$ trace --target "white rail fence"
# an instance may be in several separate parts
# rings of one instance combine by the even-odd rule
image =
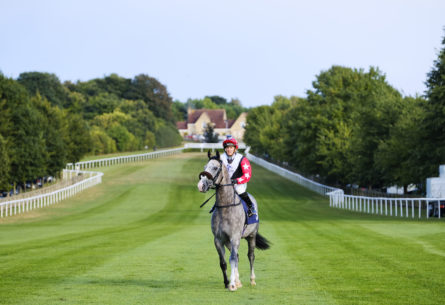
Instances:
[[[182,147],[180,148],[172,149],[152,152],[148,153],[131,155],[115,157],[99,159],[95,160],[78,162],[74,164],[72,163],[67,164],[67,169],[73,169],[82,170],[94,168],[114,165],[127,163],[138,162],[161,157],[168,156],[182,152],[185,149]]]
[[[72,185],[50,192],[27,198],[12,200],[0,203],[0,218],[6,217],[27,212],[36,209],[52,205],[75,195],[80,192],[88,188],[96,185],[102,182],[103,173],[92,171],[83,171],[86,169],[90,169],[98,167],[114,165],[141,161],[168,156],[182,152],[185,148],[172,149],[134,155],[107,158],[89,161],[84,161],[73,164],[71,163],[67,164],[67,169],[63,170],[63,175],[65,179],[80,175],[88,177]]]
[[[213,153],[215,150],[216,149],[222,149],[222,143],[187,143],[184,145],[184,149],[200,149],[202,153],[204,150],[205,149],[211,149]],[[239,149],[246,149],[246,145],[243,143],[239,143],[238,145]]]
[[[434,211],[439,219],[442,216],[440,206],[445,204],[445,198],[399,198],[377,197],[370,197],[350,195],[345,195],[343,190],[336,188],[327,186],[316,182],[266,161],[251,154],[247,154],[248,159],[257,164],[300,185],[309,189],[322,195],[329,196],[330,207],[345,209],[353,211],[372,214],[389,216],[411,218],[430,218],[430,213]]]
[[[345,195],[343,190],[321,184],[250,154],[247,146],[246,154],[249,160],[281,176],[317,193],[329,197],[329,206],[353,211],[380,215],[411,218],[429,218],[431,210],[437,211],[439,219],[441,216],[440,201],[445,202],[445,198],[400,198],[370,197],[350,195]],[[73,196],[86,189],[102,182],[102,172],[81,171],[83,170],[106,166],[142,161],[177,154],[188,148],[209,149],[221,149],[221,143],[196,143],[194,144],[187,144],[183,147],[179,148],[134,155],[115,157],[67,164],[67,168],[63,172],[65,177],[82,174],[88,177],[79,182],[64,188],[44,194],[22,199],[8,201],[0,203],[0,217],[11,216],[51,205]],[[239,148],[246,148],[245,144]]]
[[[96,185],[102,182],[103,173],[99,172],[87,172],[83,171],[63,170],[64,175],[77,175],[81,174],[90,176],[80,181],[67,187],[58,190],[32,197],[4,202],[0,203],[0,217],[5,217],[23,213],[36,209],[52,205],[75,195],[80,192],[88,188]]]
[[[326,195],[330,192],[339,190],[338,189],[318,183],[311,180],[301,175],[295,173],[271,163],[264,160],[253,155],[248,153],[247,158],[251,161],[275,173],[304,187],[309,189],[322,195]]]
[[[330,206],[333,207],[359,212],[380,215],[411,218],[416,218],[420,219],[424,217],[428,219],[433,212],[440,219],[442,215],[440,206],[445,202],[445,198],[399,198],[377,197],[370,197],[350,195],[345,195],[341,189],[328,193],[330,200]]]

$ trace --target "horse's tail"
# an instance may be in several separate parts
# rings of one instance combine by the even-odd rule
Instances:
[[[270,248],[270,242],[264,237],[258,233],[256,235],[256,248],[260,249],[261,250],[266,250]]]

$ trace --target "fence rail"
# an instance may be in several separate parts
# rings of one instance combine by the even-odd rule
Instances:
[[[90,176],[74,184],[64,188],[44,194],[27,198],[8,201],[0,203],[0,217],[5,217],[14,215],[55,204],[62,200],[69,198],[86,189],[102,182],[103,173],[99,172],[92,172],[68,170],[64,170],[63,175],[87,175]]]
[[[213,153],[215,150],[216,149],[222,149],[222,143],[186,143],[184,146],[185,149],[200,149],[202,153],[204,150],[205,149],[211,149]],[[239,143],[238,146],[239,149],[246,149],[246,145],[243,143]]]
[[[148,153],[123,156],[116,157],[106,158],[95,160],[78,162],[74,164],[69,162],[67,165],[67,169],[76,170],[74,169],[82,170],[100,167],[120,164],[134,162],[138,162],[147,160],[171,155],[176,154],[183,151],[185,149],[182,147],[180,148],[172,149],[152,152]]]
[[[35,196],[2,202],[0,204],[0,218],[19,214],[54,204],[73,196],[78,193],[86,189],[102,182],[103,173],[94,171],[84,171],[87,169],[126,163],[143,161],[145,160],[168,156],[182,152],[185,148],[172,149],[134,155],[107,158],[89,161],[84,161],[73,164],[73,163],[67,164],[67,168],[63,170],[63,175],[66,180],[80,175],[89,176],[84,179],[69,186],[53,191]]]
[[[445,202],[445,198],[409,198],[371,197],[351,195],[345,195],[343,190],[318,183],[288,170],[266,161],[251,154],[247,154],[248,159],[257,164],[300,185],[320,194],[329,197],[329,206],[358,212],[396,217],[417,218],[430,218],[432,213],[441,219],[441,205]]]
[[[329,197],[329,206],[359,212],[388,216],[414,218],[430,217],[431,211],[436,211],[437,216],[441,219],[441,201],[445,202],[445,198],[403,198],[371,197],[351,195],[345,195],[343,190],[318,183],[307,178],[259,158],[249,153],[249,146],[245,152],[249,160],[281,176],[317,193]],[[27,198],[8,201],[0,203],[0,217],[10,216],[54,204],[70,197],[85,189],[101,183],[103,173],[83,170],[132,162],[137,162],[177,154],[188,148],[211,149],[221,149],[221,143],[187,143],[184,147],[141,154],[108,158],[67,164],[67,169],[63,170],[64,177],[82,174],[88,177],[74,184],[55,191]],[[241,148],[247,148],[243,143]]]
[[[301,175],[295,173],[259,158],[249,153],[248,152],[247,158],[251,161],[279,175],[300,185],[322,195],[326,195],[330,192],[338,190],[338,189],[318,183],[307,178]]]
[[[374,197],[370,197],[350,195],[345,195],[341,189],[328,193],[330,200],[330,207],[334,207],[353,211],[380,215],[411,218],[416,218],[420,219],[424,217],[428,219],[432,215],[436,215],[440,220],[441,216],[441,202],[445,202],[445,198],[406,198]]]

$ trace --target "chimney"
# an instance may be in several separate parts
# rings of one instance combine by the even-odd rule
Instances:
[[[194,109],[193,109],[189,106],[187,110],[187,122],[188,122],[191,115],[194,111]]]

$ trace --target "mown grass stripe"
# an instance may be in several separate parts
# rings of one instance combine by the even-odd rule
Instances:
[[[208,195],[201,194],[196,190],[197,175],[206,161],[206,154],[186,153],[177,156],[135,164],[105,168],[104,183],[63,203],[0,222],[0,304],[229,304],[440,304],[445,297],[442,284],[445,278],[443,256],[445,252],[444,223],[437,221],[415,221],[363,214],[329,208],[327,199],[304,189],[253,164],[253,176],[249,189],[259,201],[261,223],[259,232],[274,243],[268,251],[256,251],[257,288],[248,287],[249,269],[246,243],[242,243],[240,251],[240,274],[245,286],[235,293],[228,293],[223,287],[222,278],[210,228],[209,208],[198,209],[200,204]]]

